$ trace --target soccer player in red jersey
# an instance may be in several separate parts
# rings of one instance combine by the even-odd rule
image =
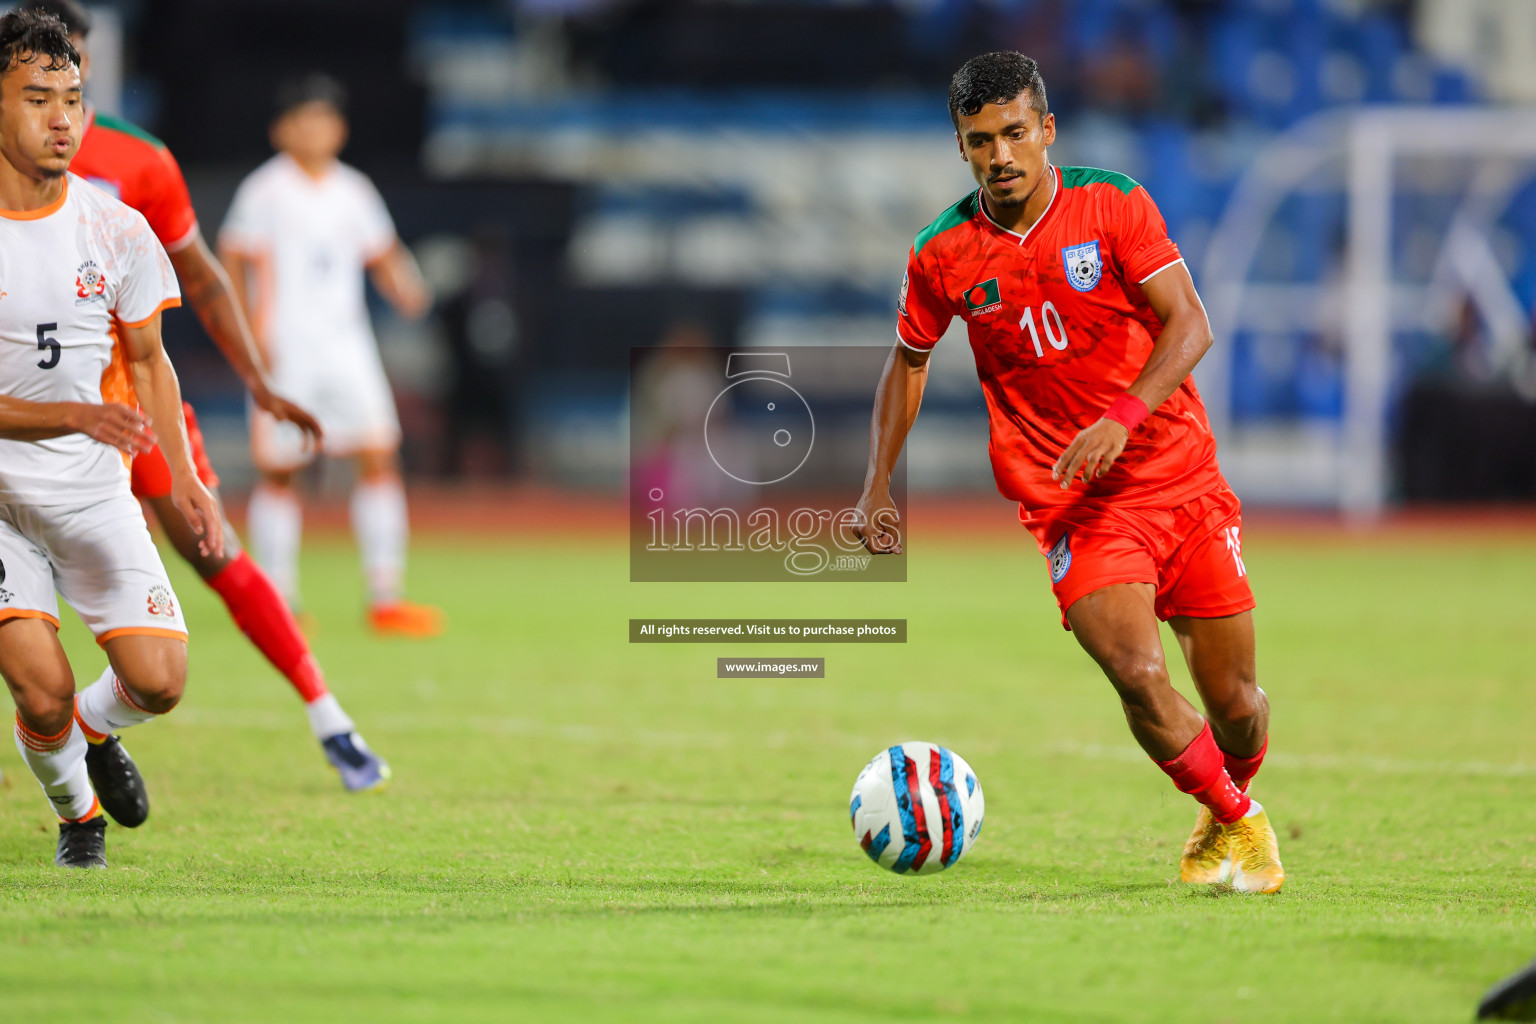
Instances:
[[[1189,373],[1212,343],[1209,323],[1186,267],[1147,191],[1122,173],[1050,163],[1056,129],[1037,62],[1013,51],[973,57],[953,77],[948,102],[958,142],[979,186],[916,236],[899,298],[898,341],[879,383],[859,532],[871,553],[900,551],[889,477],[919,408],[931,352],[956,315],[965,321],[989,412],[991,461],[999,491],[1020,504],[1020,516],[1045,558],[1064,625],[1102,668],[1120,697],[1132,734],[1157,765],[1202,806],[1181,860],[1181,877],[1189,883],[1227,882],[1243,892],[1273,892],[1284,882],[1276,839],[1263,808],[1247,792],[1267,750],[1268,701],[1256,682],[1252,595],[1241,555],[1240,503],[1219,472],[1210,424]],[[1205,707],[1204,717],[1171,686],[1159,634],[1158,619],[1170,622]]]
[[[163,143],[130,123],[98,114],[87,106],[84,136],[69,169],[142,213],[169,255],[184,292],[208,332],[245,383],[256,405],[279,419],[292,422],[318,441],[321,427],[307,411],[273,393],[261,355],[226,274],[204,242],[180,167]],[[348,790],[382,787],[391,774],[388,765],[369,749],[328,687],[289,606],[265,572],[240,547],[226,522],[224,550],[218,556],[202,553],[191,526],[171,502],[171,474],[159,446],[133,458],[132,491],[152,509],[174,547],[222,599],[239,627],[291,684],[305,703],[313,734]],[[128,825],[148,812],[136,770],[113,736],[91,737],[93,778],[109,812],[121,806]],[[32,0],[24,6],[58,17],[82,57],[81,78],[89,78],[89,57],[84,45],[90,26],[89,14],[74,0]],[[217,496],[218,479],[208,460],[191,405],[185,405],[186,423],[200,480]],[[136,793],[127,803],[142,803],[142,814],[112,800],[117,789]]]

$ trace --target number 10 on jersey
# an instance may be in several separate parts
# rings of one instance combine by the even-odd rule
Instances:
[[[1068,347],[1068,339],[1062,319],[1052,302],[1048,300],[1041,306],[1040,319],[1047,341],[1054,350],[1062,351]],[[1033,309],[1026,306],[1020,322],[1021,329],[1027,329],[1037,357],[1043,357],[1044,353],[1037,328]]]

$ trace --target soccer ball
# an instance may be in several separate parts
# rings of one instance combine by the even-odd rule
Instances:
[[[865,853],[880,866],[899,873],[935,873],[953,864],[974,845],[982,826],[985,808],[981,786],[970,766],[958,755],[936,744],[907,741],[876,754],[857,776],[849,807],[854,833]]]

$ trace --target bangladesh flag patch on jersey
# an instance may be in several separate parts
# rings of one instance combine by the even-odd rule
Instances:
[[[972,286],[964,295],[965,306],[970,314],[985,314],[1001,308],[999,280],[995,277]]]

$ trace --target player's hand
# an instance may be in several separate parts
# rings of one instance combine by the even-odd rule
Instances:
[[[171,497],[174,505],[184,516],[199,538],[199,551],[206,557],[222,558],[224,554],[223,521],[217,501],[195,476],[188,475],[173,477]]]
[[[1058,459],[1052,471],[1052,479],[1058,481],[1064,491],[1080,473],[1085,484],[1104,476],[1124,449],[1130,433],[1125,426],[1113,420],[1103,418],[1081,431]]]
[[[857,524],[846,527],[851,539],[861,542],[871,554],[901,554],[903,550],[896,524],[899,520],[899,515],[887,490],[876,492],[865,491],[855,508],[860,518]]]
[[[119,403],[80,403],[71,411],[70,424],[75,430],[116,448],[131,456],[149,452],[158,441],[148,418],[137,408]]]
[[[323,431],[319,422],[313,415],[294,403],[274,394],[269,389],[252,390],[252,397],[255,404],[278,420],[294,424],[305,434],[307,443],[315,450],[319,450],[323,437]]]

